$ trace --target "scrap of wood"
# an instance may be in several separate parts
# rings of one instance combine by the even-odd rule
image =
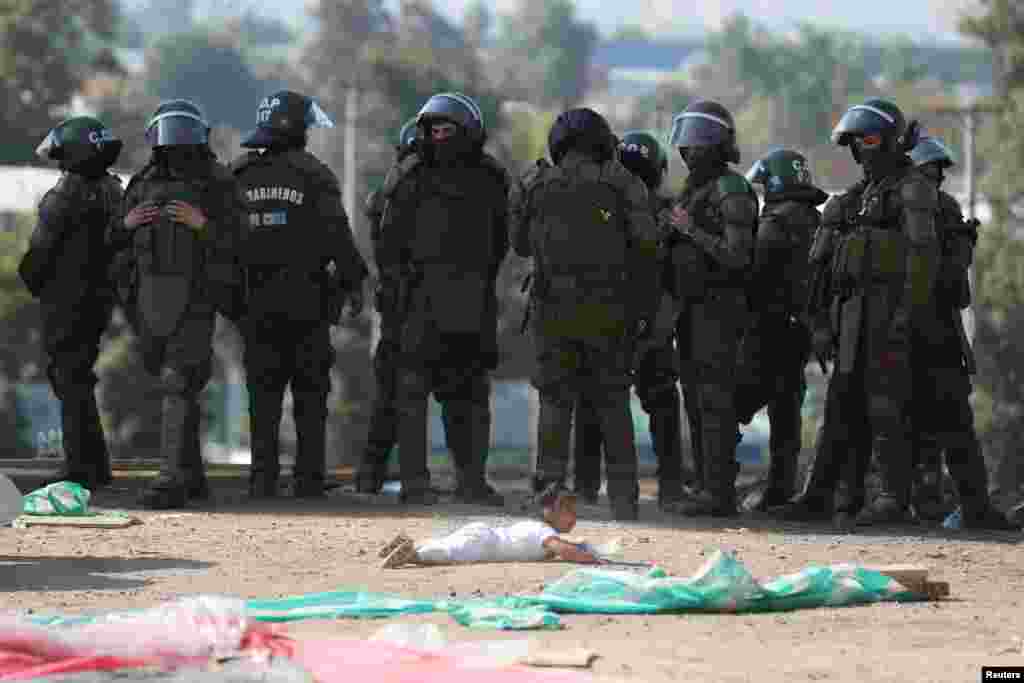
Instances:
[[[587,668],[598,655],[595,651],[583,648],[565,649],[537,649],[531,648],[529,654],[520,661],[524,664],[537,667],[578,668]]]
[[[140,519],[130,516],[114,515],[68,516],[52,515],[21,515],[15,521],[15,525],[19,527],[40,526],[68,526],[80,528],[123,528],[142,523]]]
[[[931,600],[937,600],[950,596],[950,586],[948,582],[927,580],[929,569],[915,565],[887,565],[889,566],[874,567],[868,568],[894,580],[911,591],[926,595]]]

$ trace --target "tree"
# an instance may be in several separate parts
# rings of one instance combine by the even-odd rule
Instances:
[[[526,99],[537,99],[537,82],[541,83],[539,103],[543,105],[555,104],[564,109],[572,106],[582,98],[588,88],[588,73],[591,57],[600,35],[592,24],[577,20],[573,0],[521,0],[519,11],[501,16],[501,43],[504,49],[504,57],[510,60],[519,75],[516,86]]]
[[[476,0],[466,7],[463,19],[463,29],[467,41],[478,49],[483,45],[487,38],[493,25],[494,16],[487,5],[480,0]]]
[[[992,51],[1002,112],[986,127],[981,140],[981,154],[988,162],[988,169],[982,181],[982,188],[993,210],[993,225],[983,227],[977,250],[976,267],[978,273],[976,335],[976,351],[979,362],[976,397],[979,409],[978,421],[989,460],[998,466],[997,478],[1002,488],[1015,492],[1023,479],[1018,447],[1024,437],[1024,352],[1020,340],[1024,334],[1024,243],[1017,239],[1024,217],[1020,209],[1024,200],[1024,138],[1019,134],[1024,122],[1024,15],[1018,3],[1001,0],[983,0],[984,14],[966,17],[961,25],[962,31],[985,42]]]
[[[0,48],[0,96],[5,103],[0,113],[0,139],[4,140],[0,163],[19,163],[32,161],[35,147],[46,133],[59,119],[84,77],[94,70],[117,70],[117,64],[109,47],[118,24],[116,8],[110,0],[69,0],[60,3],[25,0],[10,0],[0,5],[0,35],[4,36]]]

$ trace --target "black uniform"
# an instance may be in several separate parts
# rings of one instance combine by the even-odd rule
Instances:
[[[137,206],[150,205],[159,208],[159,218],[131,229],[123,223],[111,233],[112,244],[134,275],[128,288],[129,314],[142,341],[145,369],[159,378],[163,392],[161,446],[162,460],[161,474],[142,496],[142,505],[155,509],[183,507],[188,498],[205,498],[209,492],[200,447],[200,408],[198,398],[211,377],[215,318],[217,311],[237,322],[243,309],[243,270],[239,256],[247,229],[244,200],[229,170],[219,163],[207,145],[209,128],[194,103],[178,100],[162,104],[150,123],[146,137],[155,148],[151,161],[133,177],[125,193],[123,212],[126,219]],[[174,206],[182,203],[200,211],[207,221],[201,229],[173,220]]]
[[[431,142],[393,168],[383,188],[386,203],[377,255],[382,278],[396,283],[395,317],[401,321],[398,386],[400,463],[403,501],[430,505],[437,499],[427,466],[427,398],[433,393],[446,409],[446,440],[455,461],[460,499],[499,505],[504,502],[485,479],[491,425],[489,372],[498,365],[496,276],[508,249],[508,196],[510,181],[502,165],[482,151],[484,132],[480,111],[470,98],[457,92],[431,96],[417,118],[423,135],[428,136],[435,125],[454,122],[458,131],[450,138]]]
[[[244,360],[250,399],[253,460],[251,487],[254,495],[275,495],[279,474],[279,432],[285,388],[291,384],[298,448],[294,476],[296,494],[317,496],[324,491],[326,400],[331,388],[330,370],[334,360],[329,328],[337,320],[345,294],[359,288],[368,271],[354,243],[335,174],[305,149],[270,149],[261,153],[250,153],[237,160],[232,168],[247,201],[250,235],[245,254],[249,309],[242,327],[245,340]]]
[[[40,300],[42,319],[42,340],[48,358],[47,375],[60,402],[66,472],[61,476],[91,489],[108,485],[112,479],[109,457],[94,394],[97,377],[92,369],[98,357],[101,337],[109,321],[114,299],[108,276],[111,255],[104,238],[109,224],[119,216],[122,189],[119,179],[106,173],[90,176],[67,171],[55,187],[45,194],[39,205],[37,225],[19,267],[19,274],[31,293]]]

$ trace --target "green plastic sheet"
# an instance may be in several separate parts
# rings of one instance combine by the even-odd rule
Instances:
[[[315,618],[378,618],[446,611],[458,624],[474,629],[509,630],[560,628],[559,613],[612,614],[649,614],[703,612],[747,613],[875,603],[885,601],[902,602],[924,600],[926,596],[911,592],[885,575],[853,565],[812,566],[764,583],[758,582],[733,553],[716,550],[700,570],[690,578],[675,577],[656,567],[645,572],[599,568],[576,568],[549,585],[539,595],[467,600],[415,600],[387,594],[352,591],[319,593],[272,600],[251,600],[246,603],[246,617],[263,622],[284,622]],[[89,622],[94,618],[32,615],[31,620],[37,623],[69,626]]]

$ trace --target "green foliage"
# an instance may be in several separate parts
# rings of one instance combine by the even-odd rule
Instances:
[[[528,62],[542,72],[540,92],[531,91],[531,101],[538,100],[544,105],[555,104],[563,108],[570,107],[582,98],[587,88],[587,73],[591,56],[600,36],[594,25],[578,20],[573,0],[527,0],[517,13],[501,16],[501,42],[512,58]]]
[[[19,277],[17,269],[21,259],[28,247],[28,243],[35,223],[35,212],[25,212],[16,214],[12,229],[0,232],[0,321],[8,321],[25,305],[31,303],[32,298]]]
[[[0,137],[4,142],[0,155],[0,163],[16,163],[32,161],[35,147],[49,129],[59,120],[61,108],[67,105],[83,77],[96,68],[111,69],[117,66],[108,49],[117,25],[117,10],[110,0],[67,0],[60,2],[37,2],[30,0],[8,0],[0,5],[0,96],[5,105],[0,111]]]

